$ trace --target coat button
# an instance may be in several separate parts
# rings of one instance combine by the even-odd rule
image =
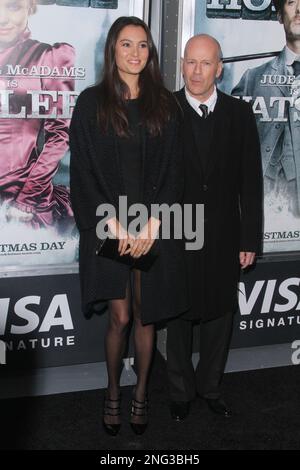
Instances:
[[[207,191],[208,189],[208,187],[205,183],[203,186],[203,191]]]
[[[155,189],[157,188],[154,184],[153,189],[153,190],[157,190]]]
[[[279,129],[281,126],[278,122],[275,126],[276,129]]]
[[[266,147],[266,152],[270,152],[271,151],[271,147],[267,146],[269,147]]]

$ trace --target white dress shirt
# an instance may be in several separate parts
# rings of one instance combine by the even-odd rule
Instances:
[[[185,88],[185,95],[188,102],[193,109],[202,117],[202,112],[199,107],[200,104],[205,104],[208,108],[208,113],[213,112],[217,101],[217,92],[216,85],[212,94],[206,101],[202,102],[195,98],[190,95],[186,87]]]

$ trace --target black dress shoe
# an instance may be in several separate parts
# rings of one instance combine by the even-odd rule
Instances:
[[[189,412],[189,407],[190,403],[185,401],[171,401],[170,404],[170,410],[172,419],[178,422],[182,421],[188,416]]]
[[[214,399],[208,398],[204,398],[210,410],[214,413],[222,416],[228,418],[232,416],[232,413],[223,400],[219,398]]]

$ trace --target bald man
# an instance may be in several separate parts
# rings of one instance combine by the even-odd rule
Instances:
[[[222,53],[220,45],[213,37],[204,34],[195,36],[188,41],[182,61],[182,72],[186,86],[175,94],[183,111],[184,123],[185,192],[184,204],[204,204],[204,247],[197,251],[185,251],[189,278],[191,307],[188,312],[168,323],[167,360],[171,414],[173,419],[180,421],[188,416],[190,402],[198,395],[208,406],[211,411],[228,418],[232,413],[221,397],[220,386],[227,358],[232,328],[233,313],[237,310],[237,293],[240,268],[245,269],[253,264],[261,242],[262,200],[262,182],[259,138],[253,113],[249,104],[220,92],[215,84],[222,72]],[[200,359],[195,371],[191,361],[193,322],[200,322]]]

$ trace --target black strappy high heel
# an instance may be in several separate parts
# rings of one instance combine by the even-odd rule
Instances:
[[[131,406],[131,419],[130,423],[131,427],[135,434],[140,435],[144,433],[147,427],[148,423],[148,414],[149,404],[147,396],[144,401],[140,401],[136,400],[133,396]],[[133,416],[144,417],[144,419],[142,419],[143,423],[137,423],[132,421]]]
[[[112,436],[116,436],[118,433],[120,429],[121,425],[121,423],[115,424],[106,423],[105,420],[105,416],[120,416],[121,412],[120,403],[121,405],[121,396],[119,393],[118,399],[110,399],[106,394],[104,398],[103,417],[103,426],[105,430],[108,434]]]

